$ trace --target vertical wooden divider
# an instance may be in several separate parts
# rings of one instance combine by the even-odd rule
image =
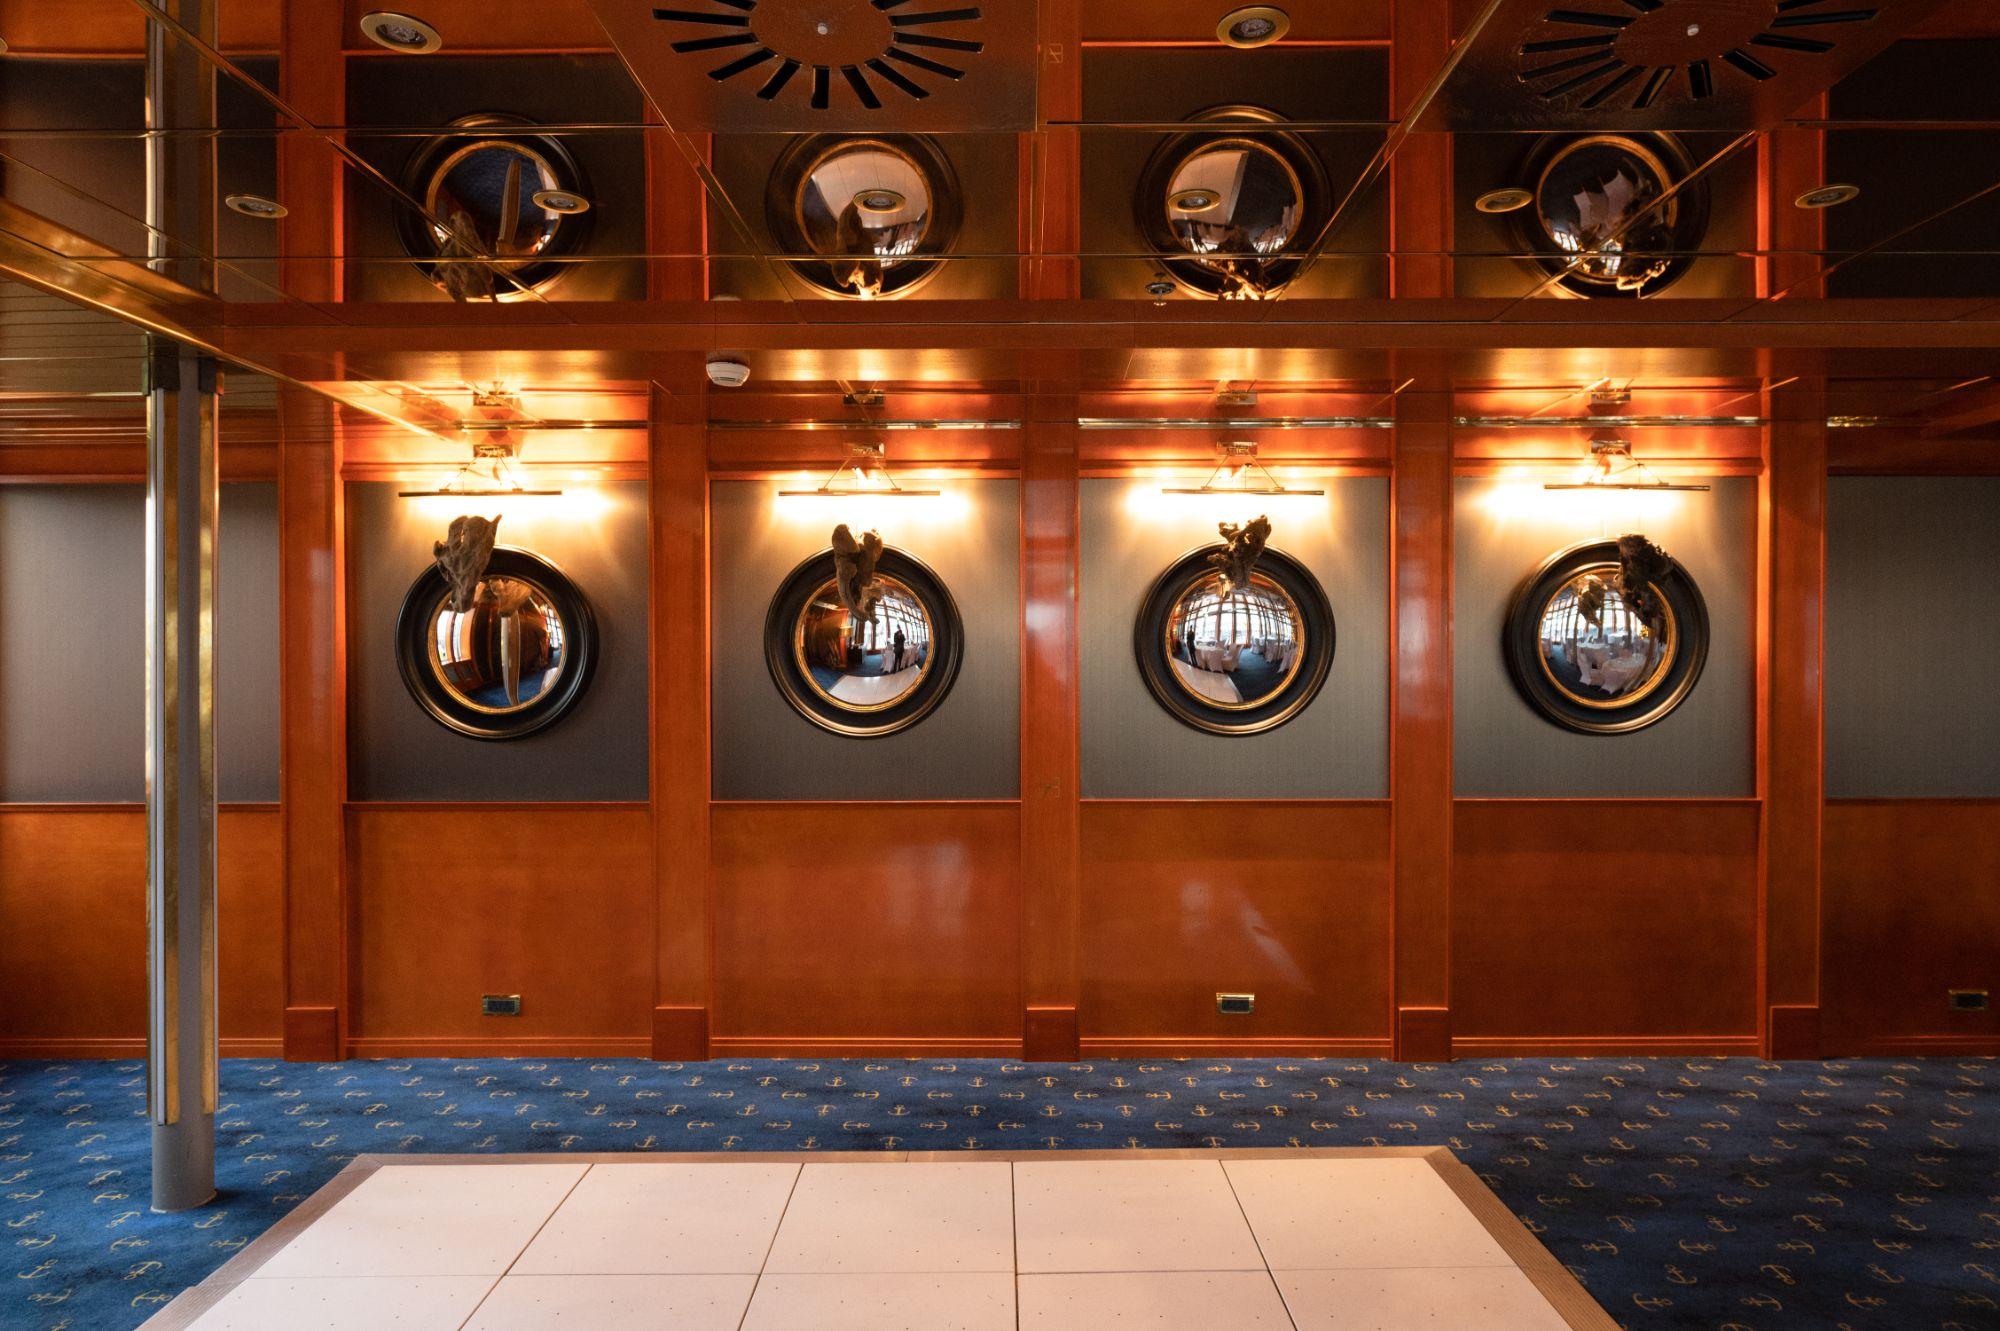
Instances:
[[[349,903],[345,843],[345,802],[347,793],[344,516],[338,416],[327,401],[302,388],[280,388],[279,539],[281,694],[281,807],[283,855],[284,1057],[297,1061],[325,1061],[344,1057],[349,1020]],[[280,282],[287,296],[328,303],[341,298],[342,174],[331,153],[309,135],[293,132],[279,137],[279,195],[291,211],[279,224]],[[284,0],[279,74],[284,98],[318,125],[344,122],[345,86],[341,7],[318,0]]]
[[[1389,265],[1389,295],[1402,299],[1438,299],[1452,296],[1453,164],[1451,136],[1440,132],[1409,135],[1391,160],[1389,170],[1391,255]],[[1403,0],[1390,6],[1390,114],[1398,119],[1406,115],[1451,52],[1451,6],[1443,0]]]
[[[679,395],[653,391],[649,483],[651,743],[650,792],[654,824],[657,963],[652,1052],[657,1060],[701,1059],[708,1056],[711,965],[710,787],[708,501],[705,397],[698,389]]]
[[[1392,501],[1392,630],[1391,777],[1394,872],[1394,1052],[1402,1061],[1439,1061],[1451,1058],[1450,967],[1450,894],[1453,830],[1452,673],[1453,492],[1451,398],[1442,375],[1398,397]]]
[[[1028,1060],[1066,1060],[1078,1057],[1080,836],[1078,724],[1078,431],[1073,397],[1034,398],[1023,442],[1021,492],[1022,694],[1021,756],[1022,915],[1025,1013],[1022,1051]]]
[[[1759,922],[1764,1053],[1770,1058],[1807,1059],[1820,1056],[1821,901],[1824,786],[1825,531],[1827,487],[1827,443],[1823,397],[1801,392],[1788,403],[1787,418],[1767,428],[1767,462],[1760,488],[1762,540],[1768,561],[1768,593],[1764,613],[1763,693],[1767,711],[1760,777],[1764,825]]]

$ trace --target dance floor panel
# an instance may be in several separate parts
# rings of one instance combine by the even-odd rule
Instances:
[[[1616,1325],[1469,1169],[1444,1148],[1344,1148],[1230,1152],[920,1153],[709,1155],[650,1160],[629,1155],[363,1156],[235,1259],[148,1321],[148,1331],[361,1331],[365,1328],[453,1331],[655,1330],[1074,1331],[1111,1327],[1382,1331],[1448,1326],[1458,1331],[1603,1331]]]

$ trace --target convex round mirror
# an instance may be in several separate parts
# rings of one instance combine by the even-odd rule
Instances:
[[[1139,669],[1150,691],[1168,712],[1187,725],[1215,734],[1244,735],[1268,731],[1296,716],[1312,701],[1327,677],[1335,650],[1334,613],[1317,579],[1297,560],[1265,545],[1271,525],[1262,517],[1243,528],[1222,525],[1223,542],[1188,552],[1161,574],[1143,601],[1134,632]]]
[[[814,261],[789,263],[791,270],[820,290],[835,296],[868,299],[905,294],[935,273],[941,266],[933,256],[949,251],[960,225],[960,191],[951,164],[934,140],[921,136],[856,137],[817,135],[796,143],[777,161],[767,192],[767,222],[783,253]]]
[[[1135,206],[1141,231],[1175,280],[1194,294],[1226,298],[1259,298],[1273,294],[1302,272],[1301,251],[1315,240],[1328,219],[1329,187],[1320,159],[1296,134],[1268,127],[1277,117],[1261,108],[1237,106],[1208,111],[1200,119],[1217,125],[1171,136],[1155,152],[1141,178]]]
[[[937,575],[905,552],[883,545],[876,532],[856,538],[845,525],[835,531],[832,548],[805,561],[788,576],[771,603],[765,626],[765,656],[774,681],[789,703],[809,720],[835,733],[856,737],[884,736],[915,724],[939,705],[955,681],[963,654],[963,630],[956,605]]]
[[[1695,169],[1691,157],[1677,139],[1665,134],[1597,135],[1547,137],[1531,153],[1524,172],[1533,202],[1514,214],[1527,250],[1545,273],[1560,275],[1560,286],[1577,295],[1629,297],[1653,295],[1680,278],[1689,269],[1706,233],[1709,208],[1707,182],[1696,181],[1668,194]]]
[[[519,739],[553,724],[577,702],[589,682],[598,649],[594,617],[582,593],[555,565],[525,550],[498,547],[466,598],[437,563],[416,579],[405,598],[397,629],[399,663],[403,679],[418,703],[441,724],[477,739]]]
[[[1553,723],[1585,733],[1617,735],[1661,721],[1689,694],[1699,676],[1708,650],[1709,626],[1705,604],[1696,585],[1677,562],[1639,535],[1588,544],[1557,553],[1523,585],[1509,612],[1504,645],[1511,676],[1527,701]]]
[[[458,299],[518,296],[522,287],[536,288],[559,276],[565,265],[555,261],[580,250],[592,221],[591,201],[581,168],[558,137],[534,134],[532,123],[512,116],[485,114],[453,121],[452,132],[429,140],[415,153],[405,173],[404,190],[423,204],[428,217],[404,208],[397,220],[405,249],[433,282]]]

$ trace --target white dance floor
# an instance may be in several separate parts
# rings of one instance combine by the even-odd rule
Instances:
[[[1441,1148],[1389,1150],[701,1156],[364,1157],[221,1270],[147,1322],[147,1331],[667,1331],[1063,1331],[1110,1328],[1390,1331],[1606,1331],[1616,1325],[1461,1163]]]

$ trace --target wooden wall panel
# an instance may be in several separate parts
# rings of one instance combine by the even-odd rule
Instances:
[[[1383,802],[1297,802],[1087,801],[1082,805],[1081,944],[1083,1049],[1099,1055],[1185,1050],[1387,1053],[1390,1039],[1392,890],[1389,805]],[[1248,1016],[1220,1016],[1214,1007],[1217,992],[1254,992],[1257,1009]]]
[[[652,823],[648,805],[355,805],[348,808],[349,882],[354,901],[352,1050],[362,1056],[501,1053],[646,1054],[651,1046],[654,973]],[[482,994],[517,994],[524,1000],[521,1017],[484,1017],[480,1009]]]
[[[1952,1012],[1949,989],[2000,990],[2000,877],[2000,800],[1841,800],[1828,803],[1825,820],[1822,1039],[1827,1055],[1933,1052],[2000,1053],[2000,1011]]]
[[[1453,1043],[1460,1056],[1487,1051],[1752,1052],[1756,1046],[1756,933],[1759,809],[1755,801],[1466,800],[1456,804],[1452,928]]]
[[[1022,1039],[1020,928],[1020,809],[1013,802],[922,804],[718,804],[712,809],[714,1006],[710,1025],[716,1053],[835,1052],[848,1040],[856,1052],[1014,1052]]]
[[[0,809],[0,1057],[136,1056],[144,1052],[146,1020],[145,815],[136,806],[11,806]],[[225,807],[219,818],[220,1029],[225,1055],[268,1056],[277,1052],[282,1021],[280,827],[276,809],[268,806]]]

